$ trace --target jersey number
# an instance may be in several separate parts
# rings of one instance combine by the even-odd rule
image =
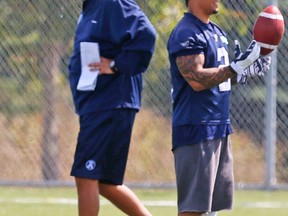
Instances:
[[[223,46],[222,48],[218,48],[217,51],[217,59],[218,57],[217,61],[222,63],[219,66],[219,68],[227,66],[229,63],[229,57],[227,51]],[[222,91],[230,91],[231,89],[231,82],[230,77],[229,79],[220,84],[219,85],[219,90]]]

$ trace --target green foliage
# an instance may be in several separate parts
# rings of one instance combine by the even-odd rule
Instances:
[[[145,76],[145,80],[143,98],[143,106],[153,108],[157,110],[161,106],[160,114],[167,116],[171,114],[171,102],[170,91],[171,87],[170,80],[170,73],[169,68],[168,53],[166,48],[167,44],[168,38],[172,30],[180,19],[182,18],[183,14],[186,10],[184,7],[183,1],[177,1],[171,0],[165,1],[161,0],[153,1],[146,0],[144,1],[137,1],[139,5],[145,12],[153,24],[157,31],[157,38],[155,52],[152,60],[148,70]],[[164,103],[167,106],[163,106]]]
[[[79,10],[79,4],[74,1],[47,1],[43,0],[37,1],[24,0],[20,1],[0,1],[0,26],[1,30],[0,35],[0,80],[0,90],[2,94],[0,97],[0,112],[7,114],[11,117],[22,113],[33,112],[37,112],[41,103],[41,95],[45,81],[42,80],[42,74],[51,69],[52,65],[45,65],[43,59],[52,58],[56,55],[46,48],[51,47],[58,43],[61,46],[66,46],[67,41],[72,40],[78,14],[74,12]],[[67,52],[68,49],[62,49],[61,52]]]
[[[1,91],[0,99],[1,103],[0,107],[0,111],[6,114],[6,117],[10,117],[17,116],[27,113],[31,113],[39,111],[40,106],[40,102],[39,95],[42,89],[42,84],[37,80],[30,80],[24,85],[20,85],[16,82],[14,78],[6,78],[2,77],[0,81]],[[34,97],[30,96],[34,95]]]

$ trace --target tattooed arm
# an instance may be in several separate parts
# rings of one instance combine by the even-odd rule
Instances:
[[[201,91],[216,86],[230,78],[232,79],[232,84],[237,83],[236,78],[237,80],[237,75],[230,66],[219,68],[203,68],[205,60],[205,56],[202,54],[193,55],[177,57],[176,62],[180,72],[184,78],[195,91]]]

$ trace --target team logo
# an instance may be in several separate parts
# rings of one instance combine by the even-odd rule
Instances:
[[[191,49],[195,43],[195,39],[193,37],[189,37],[187,41],[180,43],[181,45],[182,46],[186,48]]]
[[[91,171],[95,169],[96,165],[96,162],[93,160],[88,160],[85,165],[87,170]]]
[[[197,34],[193,37],[187,37],[189,38],[185,41],[179,44],[181,45],[181,46],[186,48],[187,49],[191,49],[195,47],[195,43],[197,47],[197,43],[198,43],[205,40],[204,35],[200,34]]]

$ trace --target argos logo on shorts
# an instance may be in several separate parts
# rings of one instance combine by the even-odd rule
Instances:
[[[85,165],[87,170],[91,171],[95,169],[96,165],[96,162],[93,160],[88,160]]]

